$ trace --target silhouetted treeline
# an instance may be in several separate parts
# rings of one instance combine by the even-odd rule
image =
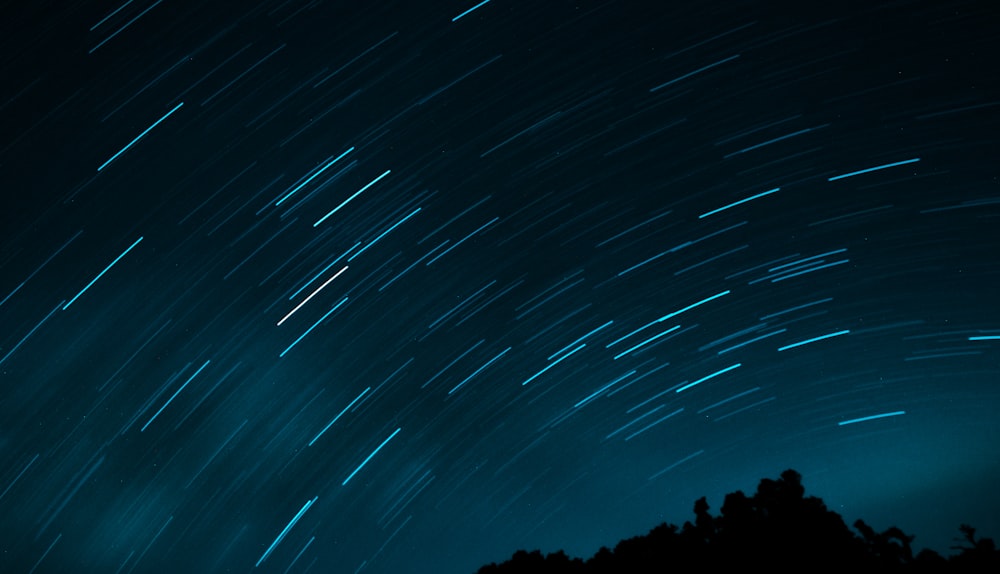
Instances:
[[[851,530],[837,513],[829,510],[818,497],[806,497],[800,473],[787,469],[778,480],[763,479],[752,498],[739,491],[726,495],[720,516],[711,516],[706,498],[699,499],[694,506],[695,520],[680,527],[664,523],[645,535],[623,540],[611,550],[603,546],[591,559],[570,558],[562,551],[543,556],[540,552],[517,551],[507,562],[481,567],[479,574],[541,572],[557,574],[636,573],[699,571],[703,572],[748,571],[759,568],[775,571],[833,571],[837,568],[847,568],[854,572],[1000,572],[1000,553],[990,538],[976,538],[974,528],[963,524],[960,529],[964,539],[947,558],[932,550],[923,550],[914,556],[911,546],[913,538],[894,527],[879,534],[860,519],[854,523],[857,533]]]

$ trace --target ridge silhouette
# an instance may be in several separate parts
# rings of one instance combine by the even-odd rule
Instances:
[[[719,516],[711,516],[705,496],[694,503],[695,520],[680,527],[665,523],[655,527],[648,534],[622,540],[612,549],[603,547],[587,560],[569,557],[562,550],[543,556],[540,551],[517,550],[510,560],[481,567],[477,574],[504,574],[534,572],[555,574],[656,573],[697,569],[703,571],[747,571],[758,567],[773,571],[832,571],[841,567],[854,571],[903,572],[1000,572],[1000,554],[991,538],[976,538],[974,528],[964,524],[959,527],[963,537],[960,545],[950,547],[958,552],[947,557],[927,548],[914,556],[911,546],[913,538],[894,526],[880,533],[859,519],[853,524],[858,534],[848,527],[840,515],[828,509],[820,498],[805,495],[801,474],[793,470],[785,470],[777,480],[763,478],[752,498],[739,491],[726,495]]]

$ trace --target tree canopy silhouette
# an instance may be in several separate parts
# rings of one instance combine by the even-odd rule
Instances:
[[[694,569],[707,571],[759,568],[781,571],[833,570],[839,568],[886,572],[1000,572],[1000,554],[991,538],[976,538],[974,528],[961,524],[962,544],[951,548],[958,551],[946,558],[933,550],[924,550],[914,556],[910,543],[915,539],[894,526],[880,533],[859,519],[853,524],[857,532],[852,531],[838,514],[829,510],[820,498],[805,495],[801,474],[787,469],[777,480],[762,479],[752,497],[738,491],[726,495],[719,516],[711,516],[706,498],[699,498],[694,505],[695,522],[686,521],[681,528],[664,522],[645,535],[620,541],[612,550],[604,546],[590,559],[570,558],[562,551],[544,555],[539,551],[517,551],[509,561],[480,567],[478,574],[498,574],[541,572],[557,574],[648,573]]]

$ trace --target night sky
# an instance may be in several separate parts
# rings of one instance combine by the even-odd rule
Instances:
[[[6,2],[0,15],[0,572],[469,572],[525,548],[583,556],[666,521],[681,525],[704,494],[716,513],[725,495],[793,467],[811,493],[845,518],[916,535],[915,545],[947,554],[961,522],[1000,538],[1000,67],[1000,4],[988,1],[808,2],[513,2],[409,2],[116,0],[107,2]]]

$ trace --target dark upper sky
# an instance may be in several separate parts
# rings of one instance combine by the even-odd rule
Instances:
[[[44,1],[6,3],[0,14],[0,570],[16,572],[467,572],[525,547],[583,555],[664,522],[682,523],[703,494],[717,511],[722,495],[791,468],[848,523],[862,517],[880,530],[895,524],[944,554],[963,521],[1000,537],[1000,185],[1000,77],[993,51],[1000,40],[1000,4],[983,1],[856,2],[826,10],[814,2],[331,2]]]

